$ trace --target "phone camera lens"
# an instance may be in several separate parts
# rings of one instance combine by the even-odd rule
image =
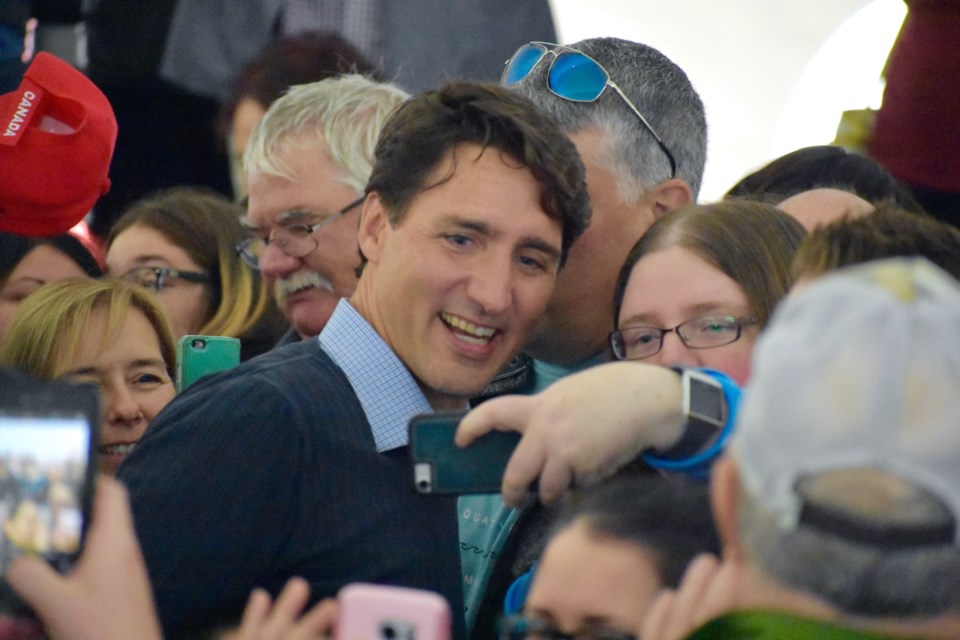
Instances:
[[[205,348],[205,341],[201,339],[195,339],[191,342],[191,346],[195,349],[201,349]]]
[[[393,626],[388,624],[389,625],[384,625],[381,629],[381,638],[388,640],[396,640],[397,636],[397,632]]]

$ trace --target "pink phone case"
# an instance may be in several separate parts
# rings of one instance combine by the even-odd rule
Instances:
[[[450,640],[451,614],[449,606],[443,597],[433,592],[409,588],[358,583],[345,586],[338,594],[339,609],[335,640]]]

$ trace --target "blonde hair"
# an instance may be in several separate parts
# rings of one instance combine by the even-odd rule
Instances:
[[[105,309],[107,315],[107,323],[101,341],[101,347],[117,332],[130,310],[140,311],[153,326],[168,373],[172,376],[175,370],[175,350],[173,334],[165,313],[152,293],[137,285],[119,280],[66,279],[47,284],[25,299],[14,315],[11,325],[0,341],[0,364],[14,366],[37,378],[48,379],[59,377],[74,359],[85,337],[84,332],[93,314]]]
[[[304,144],[302,134],[311,132],[324,143],[333,161],[342,170],[341,181],[359,194],[363,192],[373,168],[374,151],[382,126],[392,112],[410,96],[392,84],[377,82],[356,73],[292,87],[287,93],[272,104],[252,132],[244,156],[244,170],[247,174],[258,172],[293,180],[293,174],[285,162],[285,156],[292,150]]]

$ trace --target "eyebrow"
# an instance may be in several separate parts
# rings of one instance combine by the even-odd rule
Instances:
[[[167,370],[166,362],[161,359],[151,358],[142,358],[131,361],[125,365],[125,370],[134,369],[142,367],[158,367]],[[71,376],[101,374],[101,369],[95,366],[86,366],[64,372],[61,376]]]
[[[555,246],[540,238],[535,236],[527,236],[520,239],[519,247],[527,248],[542,252],[557,262],[561,255],[561,250]],[[494,235],[488,223],[476,220],[453,217],[450,221],[455,225],[467,229],[475,231],[484,235]]]
[[[683,315],[687,317],[686,321],[713,314],[726,315],[737,317],[744,315],[749,315],[749,311],[744,313],[725,310],[736,305],[728,305],[725,303],[711,302],[709,303],[702,303],[683,308]],[[618,323],[621,326],[627,326],[636,323],[646,326],[655,326],[653,318],[660,315],[656,312],[648,312],[633,315]]]
[[[5,283],[3,288],[10,284],[25,282],[33,282],[37,283],[41,285],[48,284],[46,280],[29,276],[21,276],[14,279],[9,280]]]
[[[143,255],[135,258],[134,262],[139,264],[142,266],[150,266],[145,264],[148,262],[161,262],[168,265],[171,264],[169,259],[163,256],[155,255]]]
[[[322,215],[302,208],[298,208],[288,210],[283,212],[277,217],[276,222],[279,226],[287,226],[293,224],[305,224]],[[265,231],[268,228],[257,224],[250,220],[248,215],[245,214],[239,217],[240,222],[249,232],[253,233]]]

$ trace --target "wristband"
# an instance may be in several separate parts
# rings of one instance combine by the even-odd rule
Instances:
[[[681,376],[683,387],[683,410],[687,420],[683,434],[678,442],[666,451],[649,451],[643,454],[644,461],[655,468],[685,473],[702,478],[708,477],[710,464],[720,455],[733,430],[740,391],[735,382],[722,372],[709,369],[678,369],[677,373]]]

